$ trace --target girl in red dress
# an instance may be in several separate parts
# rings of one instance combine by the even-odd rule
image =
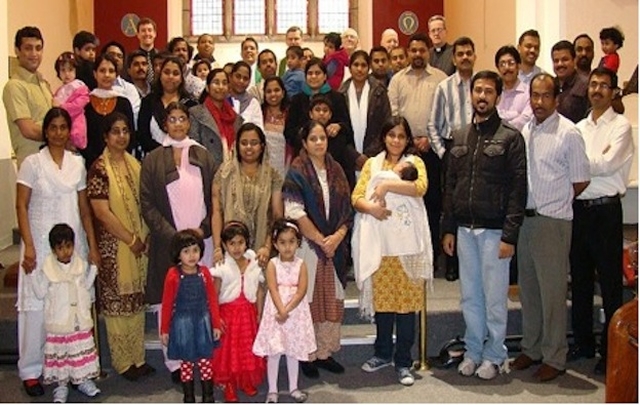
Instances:
[[[229,221],[224,227],[220,236],[225,252],[224,262],[210,269],[219,291],[220,314],[222,319],[223,331],[220,348],[216,352],[213,360],[214,382],[224,386],[224,398],[226,402],[238,402],[236,390],[241,388],[249,397],[257,394],[256,387],[262,383],[266,368],[264,359],[254,355],[252,351],[264,300],[264,277],[257,261],[255,252],[247,248],[250,244],[250,236],[248,227],[240,221]]]

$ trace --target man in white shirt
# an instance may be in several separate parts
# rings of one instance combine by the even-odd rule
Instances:
[[[388,91],[392,115],[400,115],[407,119],[411,130],[415,145],[418,150],[427,168],[429,187],[424,199],[427,211],[432,238],[433,258],[435,262],[441,250],[439,241],[440,219],[442,208],[441,177],[441,164],[440,159],[430,146],[427,127],[427,122],[430,115],[435,92],[440,82],[447,78],[445,73],[429,65],[429,52],[428,48],[429,38],[423,33],[416,33],[410,37],[407,49],[410,62],[409,66],[395,74],[390,81]]]
[[[542,72],[542,70],[536,63],[540,53],[540,37],[538,31],[531,29],[521,34],[518,43],[518,48],[521,58],[521,62],[519,76],[520,81],[528,85],[530,84],[532,78],[537,74]]]
[[[521,64],[521,57],[516,48],[511,45],[507,45],[500,48],[495,55],[495,65],[503,81],[504,86],[502,95],[497,107],[500,117],[514,127],[521,131],[525,124],[531,119],[532,113],[529,97],[529,86],[520,80],[518,76],[519,68]]]
[[[556,111],[559,86],[552,76],[542,72],[532,78],[530,90],[530,101],[534,116],[524,127],[522,133],[526,143],[527,155],[528,190],[524,221],[521,227],[517,244],[518,278],[522,308],[523,337],[521,342],[522,352],[511,365],[512,370],[524,370],[536,363],[543,362],[532,376],[539,382],[550,381],[565,373],[567,348],[566,331],[567,314],[566,307],[567,278],[573,214],[572,202],[589,184],[589,162],[585,153],[584,141],[574,124]]]
[[[595,367],[595,374],[606,373],[607,334],[609,322],[614,313],[622,304],[622,259],[623,239],[621,195],[625,193],[634,150],[631,126],[627,119],[613,110],[612,103],[617,86],[617,75],[607,68],[597,68],[589,76],[588,97],[593,109],[588,116],[577,124],[584,140],[590,165],[591,183],[573,202],[574,211],[571,256],[572,326],[575,344],[567,355],[569,361],[583,357],[592,358],[595,354],[595,341],[593,333],[593,298],[596,273],[600,288],[605,316],[599,351],[601,356]]]

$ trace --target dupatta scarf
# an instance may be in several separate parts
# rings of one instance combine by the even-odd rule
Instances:
[[[325,215],[325,204],[322,189],[314,166],[306,151],[302,150],[299,155],[292,163],[287,173],[283,187],[283,198],[302,204],[308,217],[322,234],[326,236],[332,234],[344,224],[350,230],[353,219],[353,211],[350,200],[350,187],[341,166],[327,153],[325,157],[325,165],[330,198],[329,205],[329,219]],[[346,236],[339,245],[332,260],[338,277],[343,286],[346,286],[346,267],[348,252],[348,240]],[[327,259],[321,247],[309,240],[307,241],[318,257],[319,261],[323,261]]]

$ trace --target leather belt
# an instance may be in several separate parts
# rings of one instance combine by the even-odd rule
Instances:
[[[594,206],[598,206],[611,204],[615,204],[620,202],[620,198],[619,194],[614,196],[606,196],[598,198],[585,200],[575,200],[575,203],[584,208],[589,208]]]

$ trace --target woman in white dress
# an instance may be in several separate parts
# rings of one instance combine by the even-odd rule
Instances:
[[[43,121],[43,137],[46,145],[38,153],[28,156],[21,165],[18,175],[16,208],[21,241],[21,267],[24,271],[19,271],[17,308],[18,312],[19,374],[29,395],[44,393],[38,379],[42,373],[44,358],[43,350],[45,339],[43,312],[44,302],[36,297],[31,285],[31,278],[24,276],[34,271],[40,271],[45,258],[51,251],[48,240],[49,231],[55,224],[65,223],[72,227],[76,235],[75,250],[80,257],[87,258],[93,264],[99,264],[99,255],[93,229],[90,209],[86,193],[86,173],[83,158],[64,149],[70,137],[71,119],[67,111],[56,106],[48,111]]]

